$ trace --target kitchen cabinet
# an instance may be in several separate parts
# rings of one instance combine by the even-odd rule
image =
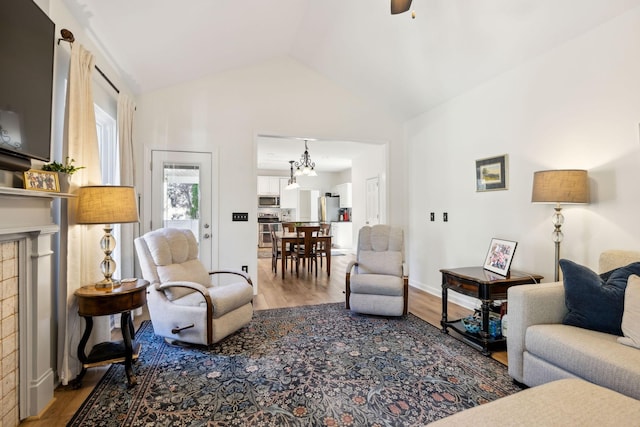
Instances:
[[[351,222],[331,222],[332,247],[343,249],[348,249],[352,248],[353,244],[353,230]]]
[[[280,181],[281,177],[271,176],[258,176],[258,195],[280,195]]]
[[[352,183],[344,183],[336,186],[336,190],[340,197],[340,208],[352,208]]]

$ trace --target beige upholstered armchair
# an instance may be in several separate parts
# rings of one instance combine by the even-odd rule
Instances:
[[[135,244],[144,279],[150,282],[147,304],[155,333],[168,339],[186,343],[208,345],[215,343],[248,324],[253,316],[253,289],[251,280],[246,273],[238,271],[220,271],[208,272],[198,258],[198,245],[191,230],[165,228],[150,232],[136,239]],[[212,275],[237,276],[238,280],[222,285],[212,285]]]
[[[386,225],[364,226],[359,232],[357,252],[357,259],[347,265],[346,280],[346,308],[361,313],[388,316],[399,316],[406,315],[408,311],[408,278],[404,261],[404,248],[403,229]]]

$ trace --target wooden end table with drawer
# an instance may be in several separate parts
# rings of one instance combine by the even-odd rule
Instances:
[[[544,276],[511,270],[508,276],[501,276],[486,270],[482,267],[465,267],[453,269],[441,269],[442,277],[442,315],[441,324],[443,333],[448,333],[448,328],[453,329],[462,341],[481,351],[483,355],[489,356],[492,350],[505,348],[506,338],[502,337],[492,338],[489,333],[489,326],[490,306],[494,300],[507,300],[507,291],[511,286],[540,283]],[[448,296],[449,290],[471,297],[479,299],[481,303],[481,331],[477,334],[468,333],[460,319],[449,321],[447,316]]]
[[[135,385],[137,381],[132,366],[133,361],[137,359],[142,345],[132,340],[135,335],[134,327],[131,317],[131,311],[146,305],[148,281],[139,279],[130,282],[122,282],[120,286],[112,289],[98,288],[94,285],[85,286],[78,289],[74,293],[78,300],[78,313],[86,320],[86,327],[78,347],[78,357],[82,364],[82,369],[80,373],[72,382],[74,387],[80,387],[82,379],[88,368],[115,363],[124,363],[129,387]],[[123,338],[121,341],[99,343],[94,346],[88,355],[84,352],[93,327],[93,317],[116,314],[121,313],[121,330]]]

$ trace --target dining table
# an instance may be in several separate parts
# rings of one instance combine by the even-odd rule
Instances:
[[[304,235],[303,230],[306,226],[296,226],[296,231],[294,232],[283,230],[275,233],[276,240],[281,249],[282,256],[281,261],[282,279],[284,279],[286,270],[285,266],[286,260],[285,254],[287,253],[287,247],[290,247],[295,244],[298,244],[304,241]],[[327,248],[331,248],[331,244],[332,236],[330,235],[318,235],[317,238],[318,243],[324,243]],[[331,270],[331,250],[327,250],[326,255],[327,275],[330,276]]]

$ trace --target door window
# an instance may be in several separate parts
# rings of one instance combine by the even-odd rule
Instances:
[[[191,229],[198,241],[199,239],[200,211],[199,207],[200,201],[200,171],[198,165],[192,165],[169,163],[163,164],[163,183],[164,187],[163,196],[163,222],[162,227],[186,229]]]
[[[167,228],[191,229],[199,245],[199,258],[209,271],[215,268],[214,239],[216,239],[215,220],[213,216],[213,202],[216,196],[213,192],[214,184],[213,180],[216,175],[212,173],[212,153],[194,152],[184,152],[152,150],[151,200],[151,229]]]

